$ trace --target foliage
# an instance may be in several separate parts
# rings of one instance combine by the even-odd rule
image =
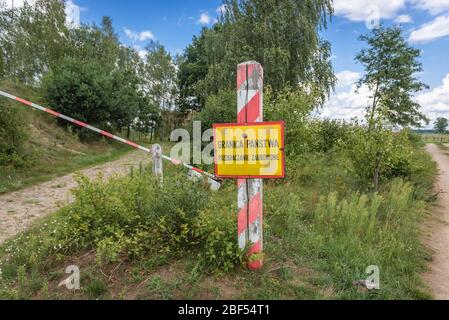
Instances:
[[[420,112],[420,105],[413,100],[413,95],[428,87],[426,85],[415,78],[416,74],[422,71],[422,64],[417,60],[420,56],[420,50],[410,47],[404,38],[402,31],[399,27],[389,28],[380,27],[373,30],[371,35],[364,35],[359,38],[370,46],[364,49],[356,56],[356,60],[364,66],[366,74],[359,80],[358,85],[359,90],[364,84],[374,93],[372,97],[373,102],[367,111],[367,115],[368,121],[373,121],[376,116],[380,115],[388,120],[390,124],[404,126],[421,126],[422,122],[428,123],[428,119]]]
[[[49,73],[45,78],[43,83],[47,98],[54,109],[59,112],[69,115],[73,118],[106,129],[112,129],[108,123],[112,112],[110,102],[110,95],[113,91],[111,78],[109,78],[108,71],[103,68],[103,65],[93,61],[88,63],[83,63],[73,58],[68,57],[64,59],[55,71]],[[82,130],[77,126],[73,125],[74,130]],[[68,125],[66,121],[61,123]],[[86,130],[82,132],[89,134]]]
[[[207,76],[208,68],[207,58],[205,54],[205,36],[199,36],[201,37],[194,36],[192,42],[185,50],[184,54],[180,56],[178,61],[179,69],[177,76],[177,85],[179,89],[179,98],[177,102],[178,108],[182,111],[186,111],[190,110],[197,111],[201,111],[201,110],[205,104],[207,97],[205,93],[200,91],[199,82]],[[204,29],[202,32],[206,32]]]
[[[63,2],[58,0],[38,0],[32,5],[25,2],[23,6],[7,10],[0,10],[0,46],[2,49],[0,52],[0,61],[2,61],[4,78],[13,78],[27,84],[34,84],[46,72],[56,66],[62,57],[66,54],[67,45],[66,44],[69,31],[65,23],[66,19]]]
[[[131,127],[143,107],[147,105],[147,101],[139,89],[140,81],[134,67],[138,58],[134,52],[126,48],[121,50],[121,68],[116,68],[110,64],[102,63],[96,59],[85,61],[79,58],[67,57],[44,78],[43,85],[48,99],[57,111],[84,122],[110,130],[118,130]],[[83,130],[80,136],[84,137],[88,132]],[[78,126],[74,126],[75,130],[79,130]]]
[[[176,94],[176,88],[175,84],[176,76],[176,70],[175,65],[171,56],[162,45],[154,42],[146,46],[147,53],[144,68],[145,89],[148,95],[152,97],[154,103],[162,110],[172,110],[174,105],[174,101]]]
[[[2,49],[0,56],[0,79],[12,79],[38,87],[43,86],[47,92],[48,102],[59,111],[67,112],[68,116],[108,129],[119,131],[127,128],[129,136],[132,128],[146,134],[161,122],[161,110],[173,108],[176,91],[175,82],[176,70],[171,57],[161,45],[153,43],[148,49],[148,55],[144,58],[134,49],[122,45],[114,29],[112,20],[108,17],[103,17],[100,26],[86,24],[75,28],[69,28],[66,24],[66,14],[63,0],[38,0],[35,5],[26,4],[13,10],[0,10],[0,45]],[[81,131],[82,138],[89,136],[86,132]]]
[[[208,97],[204,108],[202,112],[198,113],[194,117],[193,121],[201,121],[202,127],[204,131],[213,127],[211,126],[216,123],[234,123],[236,120],[236,95],[234,90],[229,90],[227,91],[220,91],[217,95],[213,95]]]
[[[161,186],[159,180],[151,176],[151,172],[145,171],[141,173],[114,179],[105,182],[100,180],[92,181],[85,177],[79,177],[79,188],[73,191],[77,201],[62,210],[56,219],[41,226],[40,233],[48,233],[45,241],[38,241],[34,237],[22,238],[24,242],[20,249],[14,244],[10,249],[15,251],[8,263],[20,262],[27,268],[35,269],[46,267],[36,262],[47,256],[69,256],[92,249],[96,250],[96,262],[102,266],[119,261],[140,261],[156,256],[166,256],[179,258],[188,253],[198,256],[197,267],[203,270],[216,272],[227,271],[242,263],[244,258],[235,240],[235,231],[233,227],[236,217],[235,211],[229,210],[223,204],[224,199],[214,195],[206,188],[186,180],[183,176],[174,177]],[[35,252],[33,258],[27,255],[28,250]],[[220,206],[224,210],[215,210]],[[14,269],[14,277],[18,269]]]
[[[435,128],[435,129],[439,134],[443,134],[447,132],[447,129],[449,125],[448,119],[443,117],[438,117],[440,118],[437,118],[434,124]]]
[[[205,98],[222,90],[235,89],[236,66],[244,61],[255,60],[261,63],[265,69],[265,82],[276,92],[290,85],[293,89],[315,87],[319,93],[319,102],[323,102],[335,83],[335,79],[330,61],[331,51],[330,44],[319,37],[319,30],[326,27],[327,19],[332,12],[332,4],[329,0],[311,1],[302,1],[286,0],[280,1],[238,0],[226,0],[223,7],[224,11],[218,23],[210,29],[205,28],[187,49],[181,62],[178,81],[180,88],[180,107],[182,111],[195,110],[200,111],[204,106]]]
[[[343,122],[335,120],[328,120],[314,119],[310,114],[315,109],[318,93],[315,91],[308,92],[300,90],[293,90],[287,87],[275,95],[270,87],[266,90],[264,98],[264,107],[265,119],[268,121],[277,121],[281,120],[285,121],[286,131],[286,150],[287,158],[295,157],[312,152],[327,152],[331,150],[336,146],[338,142],[345,139],[348,129],[348,125]]]
[[[10,103],[5,103],[5,99],[1,99],[0,102],[0,167],[5,166],[16,168],[26,165],[26,162],[22,151],[24,144],[27,140],[27,136],[24,119],[20,115],[15,109],[11,107]]]
[[[380,183],[385,182],[396,177],[409,177],[413,170],[412,163],[412,158],[414,149],[410,142],[408,132],[404,131],[395,133],[388,129],[382,127],[378,127],[373,130],[363,126],[353,125],[346,140],[342,141],[340,145],[343,151],[347,153],[351,168],[360,180],[361,184],[370,187],[377,189]]]
[[[350,292],[354,280],[358,276],[361,280],[366,278],[365,269],[370,265],[377,265],[381,271],[381,292],[372,294],[375,299],[377,294],[381,300],[384,292],[399,291],[398,296],[390,296],[390,298],[403,298],[412,294],[405,283],[420,283],[415,272],[424,271],[424,250],[419,240],[419,231],[416,221],[422,220],[423,208],[423,203],[413,199],[413,187],[399,179],[387,184],[385,194],[362,195],[355,193],[345,199],[341,199],[334,193],[321,197],[313,213],[312,232],[315,236],[313,252],[322,259],[328,260],[325,270],[332,273],[336,290],[344,289]],[[394,288],[398,285],[395,277],[403,277],[407,279],[398,289]]]
[[[170,54],[162,45],[156,42],[152,42],[146,46],[146,54],[142,68],[141,74],[143,91],[147,99],[147,103],[141,106],[139,110],[136,128],[141,132],[149,132],[149,130],[156,130],[170,126],[169,121],[163,122],[164,115],[165,111],[169,114],[174,110],[178,92],[176,81],[176,76],[177,72],[174,60]],[[161,137],[163,134],[162,130],[158,130]],[[171,131],[171,127],[163,132]]]
[[[96,274],[83,279],[83,297],[93,298],[98,279],[106,279],[99,269],[107,275],[109,270],[117,270],[113,280],[103,280],[101,295],[107,296],[106,289],[112,294],[119,287],[141,292],[138,298],[150,298],[155,291],[163,293],[164,298],[203,298],[206,292],[231,291],[231,298],[264,299],[417,299],[426,297],[420,278],[427,256],[419,240],[418,226],[425,213],[424,200],[430,198],[435,170],[430,159],[416,142],[409,142],[414,154],[410,157],[412,173],[404,179],[385,180],[377,192],[364,192],[353,172],[343,165],[351,156],[342,149],[334,148],[327,152],[314,152],[293,157],[287,164],[288,179],[281,183],[269,182],[265,186],[264,214],[266,267],[261,274],[240,270],[237,278],[230,272],[245,259],[237,247],[235,187],[225,183],[220,193],[211,193],[200,185],[188,182],[181,176],[169,176],[162,187],[146,173],[113,179],[109,182],[91,181],[82,177],[75,202],[56,215],[35,226],[33,230],[12,240],[0,249],[0,268],[4,275],[0,283],[0,296],[5,298],[36,297],[45,287],[45,281],[58,282],[64,275],[52,280],[53,270],[63,270],[67,262],[94,250],[97,260],[82,266],[83,270],[94,269]],[[368,277],[364,270],[370,265],[379,265],[381,272],[381,290],[371,293],[359,293],[351,282]],[[227,272],[224,276],[216,276],[204,271]],[[141,284],[148,277],[150,292]],[[344,126],[344,135],[352,134],[352,129]],[[159,272],[171,272],[169,277],[161,276]]]

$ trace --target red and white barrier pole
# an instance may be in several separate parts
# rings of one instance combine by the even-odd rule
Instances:
[[[53,116],[67,121],[79,126],[90,130],[109,138],[128,145],[136,149],[152,154],[152,150],[137,144],[129,140],[124,139],[108,132],[97,128],[85,123],[62,114],[50,109],[41,106],[10,94],[2,91],[0,91],[0,96],[5,97],[31,107],[38,110],[45,112]],[[182,165],[188,169],[198,173],[208,178],[211,185],[216,189],[218,189],[220,184],[219,180],[213,175],[200,169],[196,168],[181,161],[162,155],[162,159],[169,161],[175,165]]]
[[[263,251],[263,179],[238,179],[238,235],[239,247],[243,250],[250,244],[249,253],[250,260],[247,266],[252,270],[257,270],[263,267],[263,258],[261,254]],[[263,68],[259,63],[251,61],[238,65],[237,76],[238,106],[238,123],[244,123],[263,122]]]

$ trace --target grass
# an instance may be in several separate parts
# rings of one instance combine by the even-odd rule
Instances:
[[[200,247],[193,240],[179,247],[153,246],[137,257],[122,254],[108,262],[99,262],[98,255],[111,252],[95,245],[80,245],[71,250],[61,250],[66,244],[54,241],[54,228],[71,226],[88,208],[79,211],[76,206],[45,219],[28,232],[5,244],[0,250],[2,277],[0,281],[0,297],[10,299],[24,298],[33,299],[45,297],[53,299],[368,299],[427,299],[431,298],[419,275],[425,270],[428,255],[420,240],[419,225],[426,216],[430,204],[432,184],[436,169],[428,155],[420,149],[415,151],[415,163],[418,168],[406,179],[396,179],[386,183],[378,193],[361,192],[357,181],[343,165],[344,161],[338,153],[312,154],[288,165],[290,176],[285,182],[265,182],[265,266],[260,272],[252,272],[239,265],[230,269],[224,269],[223,260],[209,260],[216,263],[202,264],[210,249],[215,255],[222,252],[221,242],[216,243],[213,234],[225,243],[222,232],[230,229],[233,235],[236,222],[231,219],[231,226],[221,225],[217,222],[235,218],[236,206],[236,189],[233,181],[226,181],[219,193],[207,194],[209,204],[199,214],[200,221],[206,221],[211,223],[199,226],[198,232],[209,226],[216,229],[206,229],[208,235]],[[182,192],[177,188],[164,190],[157,196],[144,190],[146,183],[136,189],[128,182],[118,180],[117,185],[136,195],[131,199],[143,199],[137,204],[147,212],[155,202],[157,207],[155,212],[185,214],[172,207],[174,203],[164,200],[164,193]],[[129,198],[121,198],[109,185],[92,189],[92,193],[78,193],[79,206],[91,201],[100,207],[105,200],[115,215]],[[363,292],[353,285],[353,281],[366,279],[365,269],[373,264],[380,267],[381,291]],[[82,287],[80,291],[72,292],[56,286],[64,277],[65,266],[74,264],[80,267]],[[182,179],[177,168],[166,166],[165,180]],[[122,227],[126,235],[135,234],[132,219]],[[104,240],[98,232],[105,232],[104,228],[94,227],[88,231]],[[178,244],[183,234],[172,231],[173,240]],[[193,225],[188,220],[180,230],[193,230]],[[131,244],[130,248],[138,249],[145,241],[136,246]],[[112,242],[106,248],[111,248],[119,242]],[[179,204],[180,208],[188,208],[187,204]],[[194,192],[202,190],[199,184]],[[123,218],[133,213],[123,213]],[[158,224],[154,224],[153,229],[159,229]]]
[[[110,145],[105,143],[87,146],[85,147],[89,149],[85,155],[75,155],[65,152],[57,152],[59,151],[45,153],[45,155],[39,158],[29,167],[21,169],[0,168],[0,194],[6,193],[19,190],[44,182],[49,181],[53,179],[76,171],[94,166],[116,160],[132,150],[127,146]],[[64,186],[54,186],[54,188],[61,188]]]

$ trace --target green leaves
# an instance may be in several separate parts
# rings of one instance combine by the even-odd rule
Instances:
[[[224,0],[225,11],[219,22],[210,29],[204,29],[198,38],[194,38],[192,43],[186,50],[180,64],[178,80],[180,91],[180,110],[185,111],[192,110],[201,111],[205,104],[206,97],[224,90],[235,90],[236,65],[245,61],[255,60],[263,65],[266,85],[271,86],[276,93],[289,85],[294,90],[300,86],[316,88],[319,95],[318,103],[323,103],[336,81],[330,61],[331,53],[330,44],[320,38],[318,30],[326,27],[327,20],[332,11],[332,2],[327,0],[312,1],[278,0]]]
[[[383,127],[379,127],[372,129],[360,126],[353,126],[346,139],[340,142],[340,149],[347,154],[351,164],[349,168],[360,180],[361,184],[369,188],[377,189],[380,183],[385,182],[396,177],[402,177],[407,178],[415,170],[412,166],[413,160],[413,146],[406,131],[396,133]]]
[[[220,271],[228,271],[243,261],[244,253],[241,252],[235,239],[236,229],[236,210],[229,210],[229,199],[217,194],[213,194],[205,187],[195,185],[181,176],[175,176],[165,182],[163,186],[148,172],[131,176],[111,179],[107,182],[90,180],[85,177],[78,178],[79,188],[73,192],[77,200],[66,209],[60,221],[61,226],[53,236],[55,240],[50,243],[71,243],[63,249],[69,254],[82,250],[94,249],[97,254],[97,263],[106,264],[126,259],[132,260],[160,254],[177,257],[181,257],[187,253],[197,254],[200,259],[199,264],[203,270]]]
[[[21,7],[13,10],[0,10],[0,47],[2,48],[0,55],[4,65],[3,69],[5,77],[9,77],[17,79],[27,84],[35,84],[43,73],[57,65],[60,59],[66,54],[68,29],[65,24],[64,2],[56,0],[37,0],[33,6],[26,3]]]
[[[22,150],[27,137],[26,129],[24,119],[20,117],[18,112],[13,108],[11,107],[10,103],[4,103],[5,99],[1,99],[0,104],[0,166],[6,166],[14,168],[20,167],[26,165],[26,162],[23,155]]]
[[[399,27],[389,28],[380,28],[374,29],[371,35],[364,35],[359,38],[367,43],[369,47],[364,49],[356,56],[356,60],[364,66],[366,74],[358,83],[359,90],[365,84],[373,93],[373,102],[367,109],[367,115],[369,122],[380,115],[386,118],[389,123],[393,125],[408,126],[420,126],[424,123],[428,123],[428,120],[420,111],[421,106],[413,100],[413,95],[418,92],[428,87],[416,78],[416,74],[422,71],[422,64],[417,60],[420,56],[420,50],[410,47],[405,40]]]
[[[449,125],[448,119],[446,118],[440,117],[438,118],[437,118],[434,125],[437,132],[438,133],[443,134],[447,132],[447,129]]]

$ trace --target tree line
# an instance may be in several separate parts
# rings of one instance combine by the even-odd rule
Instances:
[[[159,43],[152,42],[146,48],[147,54],[142,56],[134,49],[120,43],[110,18],[104,17],[100,25],[86,24],[75,28],[67,25],[63,0],[37,0],[34,5],[25,4],[20,8],[0,10],[0,80],[12,79],[21,83],[42,88],[47,100],[58,111],[110,130],[149,132],[162,123],[164,111],[178,111],[185,116],[190,113],[204,110],[208,99],[219,98],[225,92],[235,91],[236,65],[244,61],[256,60],[264,65],[266,85],[276,93],[286,88],[310,92],[315,105],[323,104],[336,82],[330,59],[331,55],[331,44],[320,37],[319,31],[327,27],[328,20],[333,13],[332,0],[305,1],[289,0],[224,0],[219,21],[210,28],[204,28],[181,55],[174,57]]]
[[[146,55],[141,57],[135,49],[123,45],[115,32],[111,18],[104,16],[100,25],[86,24],[76,27],[69,25],[66,18],[64,1],[56,0],[38,0],[32,6],[25,2],[22,7],[13,9],[0,8],[0,80],[9,80],[42,89],[44,95],[53,108],[78,119],[113,131],[134,130],[145,133],[155,130],[161,123],[163,112],[174,108],[174,102],[176,94],[176,70],[174,59],[160,43],[152,42],[146,46]],[[87,132],[79,131],[81,136],[88,136]]]

